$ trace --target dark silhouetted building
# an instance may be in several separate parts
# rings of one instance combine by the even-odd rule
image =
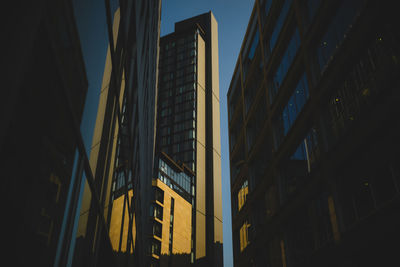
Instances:
[[[87,79],[70,1],[37,1],[33,2],[27,1],[10,3],[7,9],[7,25],[3,34],[8,43],[1,62],[4,77],[0,103],[0,159],[1,175],[3,183],[1,187],[1,196],[4,206],[2,218],[4,228],[2,258],[3,264],[17,266],[52,266],[55,261],[59,238],[63,232],[63,218],[68,202],[69,187],[72,181],[75,152],[78,146],[77,133],[82,116],[87,89]]]
[[[370,0],[336,1],[303,0],[298,1],[256,0],[229,89],[228,96],[233,245],[235,266],[268,266],[272,267],[313,266],[394,266],[400,264],[397,256],[400,218],[400,160],[399,121],[400,109],[399,72],[400,42],[398,12],[393,3]]]
[[[99,90],[99,109],[89,158],[84,144],[80,127],[88,85],[82,52],[71,1],[18,1],[10,3],[5,34],[8,46],[2,60],[3,69],[7,70],[1,98],[0,129],[1,166],[4,183],[0,190],[4,206],[5,227],[3,257],[4,265],[21,266],[148,266],[148,239],[146,233],[153,229],[149,224],[148,208],[151,198],[155,141],[158,56],[161,1],[117,1],[121,6],[114,16],[110,1],[105,2],[109,46],[102,86]]]

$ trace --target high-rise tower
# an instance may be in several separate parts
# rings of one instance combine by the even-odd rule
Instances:
[[[193,197],[192,202],[192,244],[191,253],[192,261],[199,266],[203,264],[211,264],[215,266],[222,266],[222,226],[221,193],[220,139],[219,90],[218,52],[218,34],[217,23],[212,13],[210,12],[176,23],[174,32],[161,38],[160,45],[159,84],[156,150],[167,154],[179,164],[183,164],[192,170],[195,174],[192,179],[190,193]]]

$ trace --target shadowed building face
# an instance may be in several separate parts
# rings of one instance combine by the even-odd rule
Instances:
[[[372,0],[335,1],[307,0],[256,0],[233,75],[228,94],[228,100],[232,209],[233,250],[235,266],[378,266],[399,264],[392,242],[400,236],[398,211],[400,191],[399,156],[399,131],[396,123],[399,117],[399,56],[398,11],[392,5],[382,6]]]

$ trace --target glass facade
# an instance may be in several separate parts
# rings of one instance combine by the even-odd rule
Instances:
[[[264,126],[267,116],[266,105],[267,103],[265,94],[263,94],[260,98],[256,108],[249,120],[246,127],[247,137],[247,150],[250,151],[253,147]]]
[[[195,169],[195,149],[196,105],[196,76],[197,60],[196,51],[197,33],[193,33],[182,36],[178,40],[166,41],[161,45],[160,58],[160,66],[159,97],[158,102],[160,107],[158,121],[158,134],[160,150],[165,152],[175,160],[183,162],[194,171]]]
[[[361,5],[364,2],[361,0],[354,0],[352,1],[342,1],[341,5],[338,9],[335,16],[330,23],[325,33],[321,39],[318,46],[317,51],[317,59],[319,67],[320,67],[321,73],[325,71],[326,65],[328,64],[337,48],[341,45],[346,36],[346,34],[349,30]]]
[[[278,117],[276,122],[275,133],[275,148],[278,149],[284,138],[287,134],[296,120],[299,114],[302,110],[309,97],[308,87],[307,80],[305,74],[303,74],[289,99],[287,103],[284,107],[282,113]]]
[[[245,108],[245,115],[247,116],[254,101],[254,99],[260,86],[263,81],[263,66],[263,62],[259,57],[255,60],[254,65],[255,65],[252,69],[252,73],[247,82],[246,85],[244,92]]]
[[[309,175],[316,163],[319,156],[319,148],[317,136],[317,132],[315,128],[311,128],[304,138],[297,147],[295,151],[290,155],[288,160],[283,165],[281,169],[281,204],[285,203],[295,192],[298,188],[302,186],[306,182]]]
[[[323,118],[325,125],[325,133],[327,140],[328,149],[333,146],[338,139],[345,134],[348,130],[359,118],[363,113],[376,103],[377,97],[384,92],[384,89],[392,85],[386,83],[385,79],[382,75],[384,69],[395,70],[398,66],[399,51],[394,48],[394,40],[390,33],[382,31],[376,34],[367,47],[360,51],[359,55],[345,76],[343,77],[331,96],[327,105]],[[392,76],[396,74],[389,71],[385,74]]]
[[[260,12],[261,16],[261,19],[264,23],[265,25],[265,22],[268,17],[271,7],[273,0],[264,0],[261,6]]]
[[[296,28],[290,41],[282,57],[280,64],[277,69],[273,77],[269,92],[270,92],[270,103],[272,104],[274,101],[275,97],[285,78],[289,69],[290,68],[297,53],[298,49],[300,45],[300,38],[298,29]]]
[[[380,147],[368,151],[351,166],[346,166],[342,171],[338,173],[339,179],[339,186],[342,192],[339,200],[343,203],[341,210],[344,224],[346,229],[350,229],[359,222],[368,219],[368,217],[377,212],[383,207],[391,202],[400,195],[400,168],[397,160],[392,158],[388,155],[383,153],[384,148]]]
[[[304,9],[305,11],[303,22],[306,29],[310,26],[313,20],[322,1],[323,0],[306,0]]]
[[[251,34],[246,44],[242,53],[242,65],[243,77],[243,81],[246,81],[247,75],[252,65],[254,57],[256,53],[256,51],[259,46],[259,41],[260,37],[257,20],[257,16],[254,16],[253,21],[251,28]]]
[[[292,2],[292,0],[284,0],[284,2],[280,12],[279,16],[276,21],[275,24],[274,28],[271,35],[269,42],[270,51],[272,52],[274,49],[277,42],[283,26],[290,9]]]
[[[191,198],[194,194],[194,189],[193,185],[194,181],[192,176],[190,176],[183,171],[179,170],[179,172],[176,168],[172,168],[167,162],[160,158],[158,161],[158,167],[157,178],[159,179],[168,186],[178,193],[187,200],[191,203]]]
[[[260,39],[254,54],[250,53],[257,27],[252,13],[243,43],[243,49],[228,92],[228,109],[229,119],[233,246],[235,266],[322,266],[333,264],[339,266],[368,266],[374,258],[374,265],[397,260],[395,253],[386,253],[397,249],[388,242],[396,243],[400,219],[396,215],[400,191],[400,158],[397,152],[400,148],[398,127],[395,123],[400,115],[399,107],[399,37],[397,29],[397,12],[372,0],[338,1],[304,0],[295,4],[291,1],[256,1],[254,11],[260,18]],[[262,57],[258,51],[264,51],[264,65],[257,66]],[[240,72],[246,79],[237,86],[240,81]],[[338,252],[345,245],[346,253]],[[263,75],[257,77],[260,68]],[[250,57],[251,65],[245,64]]]
[[[232,88],[232,92],[229,97],[228,99],[229,111],[229,120],[232,120],[236,107],[239,103],[239,100],[241,97],[242,92],[241,87],[242,89],[241,84],[240,74],[236,69],[234,78],[232,79],[231,88]]]

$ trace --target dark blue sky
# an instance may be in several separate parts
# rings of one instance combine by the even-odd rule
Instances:
[[[229,170],[228,131],[226,97],[227,92],[251,12],[254,4],[254,0],[162,0],[161,32],[162,36],[174,31],[174,23],[209,11],[213,12],[218,23],[219,39],[219,57],[220,91],[221,135],[222,194],[223,216],[224,254],[224,266],[233,266],[232,249],[231,214]],[[74,8],[89,85],[81,129],[86,148],[89,154],[96,117],[98,102],[105,62],[108,40],[105,13],[104,1],[90,0],[73,0]],[[117,5],[117,0],[112,0],[114,10]]]

